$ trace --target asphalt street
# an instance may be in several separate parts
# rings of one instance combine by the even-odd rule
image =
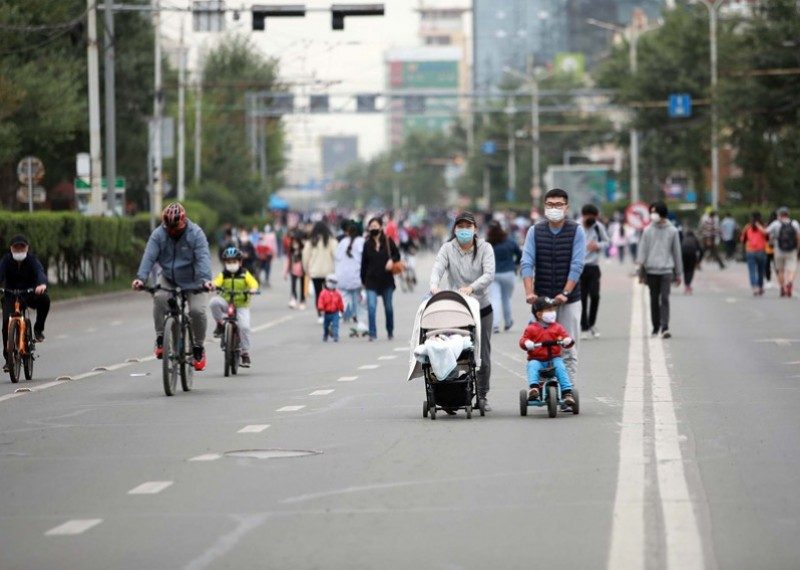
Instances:
[[[524,386],[525,354],[516,345],[528,314],[520,283],[515,292],[515,329],[493,336],[492,410],[486,417],[422,419],[422,381],[406,382],[411,325],[424,288],[395,295],[396,339],[389,342],[383,330],[377,343],[344,337],[340,343],[323,344],[314,313],[288,310],[288,286],[280,280],[253,303],[253,368],[224,379],[221,350],[211,342],[208,370],[195,374],[194,391],[167,398],[162,392],[159,363],[150,357],[153,340],[150,296],[134,293],[55,305],[32,382],[0,381],[0,569],[277,568],[514,568],[797,569],[800,558],[800,413],[800,304],[769,291],[765,298],[751,298],[743,264],[724,271],[709,266],[697,275],[695,295],[673,294],[672,340],[651,339],[647,294],[630,276],[632,266],[605,261],[599,327],[602,337],[580,344],[581,414],[548,418],[544,410],[531,409],[527,418],[519,415],[518,392]],[[308,451],[302,456],[258,458],[234,452],[253,450]],[[422,282],[427,281],[431,257],[420,260]]]

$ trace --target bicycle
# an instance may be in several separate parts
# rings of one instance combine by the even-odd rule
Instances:
[[[15,289],[0,289],[0,293],[13,295],[15,298],[13,311],[10,316],[8,324],[8,341],[6,347],[10,379],[12,383],[19,383],[21,370],[26,380],[30,381],[33,376],[36,343],[30,319],[27,315],[27,307],[20,297],[36,292],[33,288],[19,290]]]
[[[172,289],[158,285],[154,287],[146,287],[142,289],[153,295],[159,290],[169,292],[170,296],[168,300],[169,312],[165,318],[163,339],[162,374],[164,390],[167,396],[173,396],[177,390],[177,378],[179,374],[183,391],[187,392],[191,390],[193,385],[193,368],[194,358],[193,354],[194,340],[191,325],[191,320],[186,311],[186,306],[189,294],[200,294],[208,292],[204,289],[183,289],[179,287]]]
[[[233,289],[223,288],[218,288],[217,291],[223,298],[227,295],[228,305],[225,318],[223,319],[224,329],[221,339],[221,348],[224,354],[224,376],[228,378],[231,374],[236,375],[239,367],[241,355],[239,330],[238,325],[238,311],[234,303],[234,299],[236,295],[244,294],[245,296],[260,295],[259,291],[252,293],[249,291],[237,291]]]

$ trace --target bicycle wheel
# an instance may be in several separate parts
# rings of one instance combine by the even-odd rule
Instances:
[[[240,341],[238,329],[238,325],[234,330],[233,337],[233,345],[231,367],[231,371],[233,375],[237,375],[239,366],[240,358]]]
[[[225,325],[223,337],[224,363],[224,376],[228,378],[233,370],[234,351],[234,347],[235,325],[228,321]]]
[[[194,370],[193,361],[193,338],[191,330],[190,321],[186,320],[183,325],[183,334],[180,342],[181,348],[180,371],[181,384],[183,391],[187,392],[191,390],[193,386],[193,374]]]
[[[25,379],[29,381],[32,380],[33,374],[33,368],[34,358],[33,354],[34,340],[30,321],[26,319],[26,353],[22,358],[23,367]]]
[[[18,383],[20,378],[21,364],[21,357],[18,351],[19,327],[15,322],[10,326],[11,330],[9,336],[9,343],[7,349],[8,355],[9,373],[10,379],[12,383]]]
[[[162,371],[164,391],[167,396],[173,396],[176,391],[179,355],[178,348],[178,340],[179,328],[177,320],[173,317],[166,317],[163,340],[163,348]]]

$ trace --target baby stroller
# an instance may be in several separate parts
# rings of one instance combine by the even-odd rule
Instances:
[[[480,308],[477,300],[453,291],[442,291],[421,302],[416,317],[411,342],[411,354],[408,380],[423,377],[425,382],[426,399],[423,403],[423,416],[436,420],[437,411],[443,410],[452,415],[459,409],[465,410],[467,419],[471,419],[473,407],[478,407],[481,416],[485,415],[485,401],[476,397],[477,372],[480,368]],[[424,349],[447,344],[454,352],[446,377],[437,376],[435,363],[431,362],[432,358],[418,355],[426,353]],[[463,348],[451,348],[459,346],[459,340]]]

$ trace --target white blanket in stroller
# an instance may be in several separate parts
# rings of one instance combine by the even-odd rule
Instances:
[[[419,345],[415,348],[414,353],[418,361],[423,363],[430,362],[432,370],[437,379],[444,380],[455,370],[458,358],[465,349],[472,348],[473,342],[469,337],[457,334],[452,335],[440,335],[427,339],[424,344]]]

